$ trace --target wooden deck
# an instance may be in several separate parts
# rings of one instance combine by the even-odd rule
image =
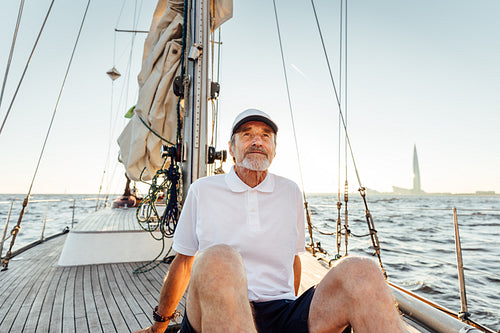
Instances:
[[[152,271],[136,275],[131,272],[142,263],[109,264],[62,267],[57,267],[56,264],[66,236],[61,236],[36,247],[11,260],[8,271],[0,272],[0,332],[129,332],[151,325],[152,310],[157,304],[162,282],[169,266],[163,263]],[[178,309],[184,310],[183,301]]]
[[[155,269],[146,273],[137,275],[131,272],[142,263],[87,265],[83,266],[61,267],[56,266],[62,247],[67,236],[64,235],[39,245],[11,260],[8,271],[0,272],[0,332],[129,332],[151,325],[151,311],[157,304],[162,282],[169,266],[163,263]],[[317,282],[327,270],[310,256],[304,255],[302,262],[306,271],[300,289],[305,290]],[[184,301],[178,308],[184,311]]]
[[[72,232],[95,232],[118,231],[143,231],[136,219],[136,209],[124,209],[120,208],[116,209],[108,209],[110,208],[100,210],[86,217],[82,222],[77,224],[72,230]]]

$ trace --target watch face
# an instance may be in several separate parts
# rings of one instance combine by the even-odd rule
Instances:
[[[158,311],[158,306],[156,306],[153,312],[153,317],[154,321],[159,322],[165,322],[166,320],[165,318],[158,314],[157,309]]]

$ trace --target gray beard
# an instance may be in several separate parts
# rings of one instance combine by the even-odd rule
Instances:
[[[261,158],[250,159],[252,158],[245,157],[241,162],[238,163],[237,162],[238,166],[254,171],[264,171],[268,169],[270,165],[270,163],[269,159],[265,158],[261,159]]]

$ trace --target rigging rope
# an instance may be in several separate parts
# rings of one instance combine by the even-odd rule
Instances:
[[[137,0],[135,0],[134,5],[132,29],[130,30],[119,30],[118,28],[124,9],[126,2],[123,2],[115,25],[114,34],[113,59],[113,68],[115,68],[116,62],[116,38],[117,32],[124,31],[132,33],[129,50],[128,60],[126,63],[126,69],[124,73],[124,82],[122,86],[121,94],[119,100],[118,110],[122,110],[123,104],[128,105],[128,99],[130,88],[130,82],[132,66],[132,61],[136,37],[138,32],[139,32],[137,27],[141,13],[142,0],[139,5]],[[104,207],[106,207],[107,202],[115,184],[112,183],[117,181],[114,177],[118,162],[115,162],[114,168],[111,174],[109,172],[109,161],[111,148],[119,117],[122,113],[120,111],[116,112],[113,119],[114,80],[112,80],[111,93],[110,126],[109,134],[108,151],[106,156],[106,160],[101,181],[98,198],[96,205],[96,212],[99,205],[99,200],[103,185],[105,181],[105,176],[108,172],[106,192]],[[124,50],[121,56],[124,56],[125,52]],[[150,127],[145,124],[148,128]]]
[[[282,41],[276,5],[276,1],[273,0],[273,5],[275,17],[277,31],[280,49],[283,71],[284,75],[287,94],[289,108],[292,125],[297,158],[298,165],[301,182],[304,205],[309,232],[310,239],[311,243],[310,244],[314,254],[315,251],[312,230],[311,216],[306,195],[304,185],[302,168],[297,139],[296,129],[295,125],[292,105],[287,73]]]
[[[222,52],[221,30],[221,26],[219,26],[218,31],[219,32],[218,36],[217,63],[217,73],[216,82],[220,82],[221,61]],[[215,145],[216,147],[218,142],[219,126],[218,120],[219,106],[219,99],[216,99],[216,122],[217,120],[216,126]]]
[[[25,199],[24,198],[22,209],[16,226],[13,231],[13,237],[10,246],[9,250],[3,262],[3,270],[8,269],[9,260],[16,236],[20,229],[21,222],[25,211],[26,206],[28,205],[29,199],[34,182],[39,168],[52,127],[58,107],[65,85],[78,43],[85,20],[87,16],[88,10],[90,4],[90,0],[88,0],[87,4],[79,29],[68,64],[66,70],[65,74],[60,90],[53,112],[51,119],[40,154],[35,170],[28,192]]]
[[[216,31],[212,31],[211,36],[210,42],[212,46],[211,51],[211,77],[212,83],[218,83],[220,78],[220,71],[221,49],[222,42],[221,41],[221,28],[220,26],[217,28],[218,32],[218,38],[216,41],[215,32]],[[211,105],[212,110],[212,114],[211,118],[212,122],[210,146],[217,147],[218,143],[219,125],[218,119],[219,109],[219,101],[218,96],[212,91],[213,87],[211,85],[210,92],[210,96],[209,100]],[[207,165],[208,174],[217,174],[224,173],[222,166],[224,162],[221,160],[218,168],[215,160],[214,163]],[[217,70],[216,77],[214,73],[215,67],[215,59],[217,59]],[[215,45],[217,45],[217,53],[215,56]]]
[[[345,254],[348,255],[348,238],[350,234],[348,219],[348,165],[347,161],[348,151],[347,139],[344,137],[344,146],[345,174],[344,194],[345,210],[345,217],[344,224],[346,232],[345,243]],[[344,12],[345,12],[345,23],[344,36],[345,34],[344,43],[345,45],[344,50],[345,54],[344,61],[345,70],[344,93],[345,96],[344,101],[344,110],[345,112],[346,128],[348,123],[348,110],[347,87],[348,89],[347,81],[348,59],[347,55],[348,49],[348,39],[347,28],[348,26],[347,21],[348,17],[347,6],[348,2],[346,0]]]
[[[0,108],[2,103],[5,88],[7,80],[11,62],[15,45],[17,38],[17,34],[18,32],[21,19],[25,0],[21,0],[17,19],[14,33],[8,60],[1,91],[0,94]]]
[[[26,63],[26,64],[20,79],[15,91],[8,109],[1,126],[0,127],[0,135],[2,131],[9,115],[12,108],[14,102],[17,96],[19,90],[32,58],[35,50],[38,44],[40,38],[52,9],[55,0],[52,0],[39,32],[34,45]]]
[[[387,276],[380,257],[380,248],[376,228],[375,230],[373,219],[368,207],[366,199],[366,189],[362,186],[361,181],[355,160],[347,129],[347,126],[345,118],[343,114],[342,107],[333,76],[329,59],[319,21],[316,9],[314,4],[314,0],[311,0],[311,3],[316,23],[327,65],[329,74],[337,103],[339,115],[344,129],[346,141],[350,151],[352,160],[359,186],[359,191],[365,207],[365,214],[367,223],[375,253],[377,255],[380,266],[385,276]]]
[[[128,95],[130,88],[130,81],[132,65],[132,59],[135,41],[137,33],[135,32],[133,33],[132,34],[131,43],[129,55],[128,65],[126,73],[126,84],[124,85],[125,93],[125,103],[127,103],[128,99]],[[137,0],[135,2],[133,20],[133,31],[137,30],[138,19],[138,15],[141,13],[138,14],[137,7],[138,1],[137,3]]]
[[[342,62],[342,55],[343,47],[342,38],[343,20],[342,22],[343,16],[343,10],[342,12],[343,4],[343,0],[341,0],[340,3],[339,31],[339,77],[341,83],[339,87],[339,93],[342,99],[342,67],[343,69]],[[339,114],[338,123],[338,202],[342,201],[341,200],[341,151],[342,125],[341,120]]]
[[[314,0],[310,0],[312,5],[314,14],[316,21],[316,23],[320,37],[328,68],[330,77],[338,107],[338,111],[341,118],[343,127],[345,132],[345,136],[349,149],[354,168],[359,185],[360,188],[363,188],[356,163],[354,157],[354,156],[347,129],[346,121],[345,120],[337,91],[337,89],[334,81],[329,59],[328,55],[321,30],[316,10],[314,3]]]
[[[137,116],[142,123],[143,125],[147,127],[149,131],[161,140],[165,142],[170,145],[175,145],[175,144],[164,138],[149,126],[142,118],[142,117],[137,114]]]
[[[287,73],[282,42],[277,11],[276,6],[276,1],[274,0],[273,1],[275,18],[278,37],[283,70],[284,75],[287,94],[289,108],[293,132],[296,151],[298,162],[299,171],[301,180],[302,190],[303,188],[304,201],[307,201],[305,197],[304,184],[302,172],[301,162],[298,146],[296,130],[294,119],[293,111],[290,92]]]
[[[342,226],[341,213],[341,207],[342,205],[341,198],[341,143],[342,134],[341,120],[339,115],[338,128],[338,184],[338,197],[336,207],[337,205],[337,222],[336,220],[337,228],[336,238],[337,244],[337,257],[340,257],[340,250],[342,238],[341,230]],[[342,96],[341,92],[342,84],[342,21],[343,16],[342,9],[343,0],[340,0],[340,7],[339,30],[340,34],[339,39],[340,43],[339,52],[339,76],[341,84],[340,83],[339,90],[341,96]]]
[[[342,237],[341,228],[342,230],[341,209],[342,205],[341,198],[341,152],[342,125],[340,116],[339,114],[338,125],[338,190],[337,213],[337,256],[340,257],[340,252]],[[343,49],[343,33],[343,5],[344,1],[342,0],[340,2],[339,32],[339,77],[340,83],[339,88],[340,102],[342,102],[342,95],[343,71],[342,73],[343,65],[342,61]],[[348,240],[347,234],[345,239],[346,245]],[[347,245],[346,247],[346,256],[347,254]],[[345,163],[347,166],[347,159]],[[347,173],[346,176],[347,179]]]
[[[347,74],[348,67],[347,66],[348,59],[347,54],[348,47],[347,40],[347,17],[348,19],[347,10],[347,0],[344,7],[344,0],[341,0],[340,31],[340,73],[340,94],[342,97],[342,82],[344,85],[344,96],[343,100],[344,106],[346,128],[348,124],[348,111],[347,104],[348,106],[347,83],[348,79]],[[344,137],[344,157],[345,171],[344,194],[344,227],[346,231],[345,240],[345,255],[348,255],[348,240],[350,233],[349,227],[348,202],[348,150],[347,139]],[[339,202],[341,197],[340,186],[340,163],[341,143],[340,134],[342,130],[341,125],[341,119],[339,115],[339,190]],[[342,66],[344,69],[344,77],[342,80]],[[343,59],[343,67],[342,65],[342,58]]]
[[[100,197],[102,190],[106,173],[109,166],[109,160],[111,148],[112,137],[112,133],[114,133],[113,120],[113,107],[114,89],[114,85],[115,79],[111,78],[111,86],[110,109],[110,113],[109,134],[108,147],[105,164],[102,175],[98,193],[95,210],[96,211],[98,210]],[[115,27],[113,45],[113,69],[116,65],[116,40],[117,32],[116,30],[120,21],[126,2],[123,2],[116,22]],[[107,201],[107,195],[106,197],[106,203]],[[103,206],[106,207],[106,204]]]

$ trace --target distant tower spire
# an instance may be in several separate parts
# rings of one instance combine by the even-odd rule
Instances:
[[[413,191],[414,193],[418,193],[422,192],[421,188],[421,184],[419,168],[417,152],[416,148],[416,144],[414,145],[413,162],[413,171],[414,175],[413,182]]]

